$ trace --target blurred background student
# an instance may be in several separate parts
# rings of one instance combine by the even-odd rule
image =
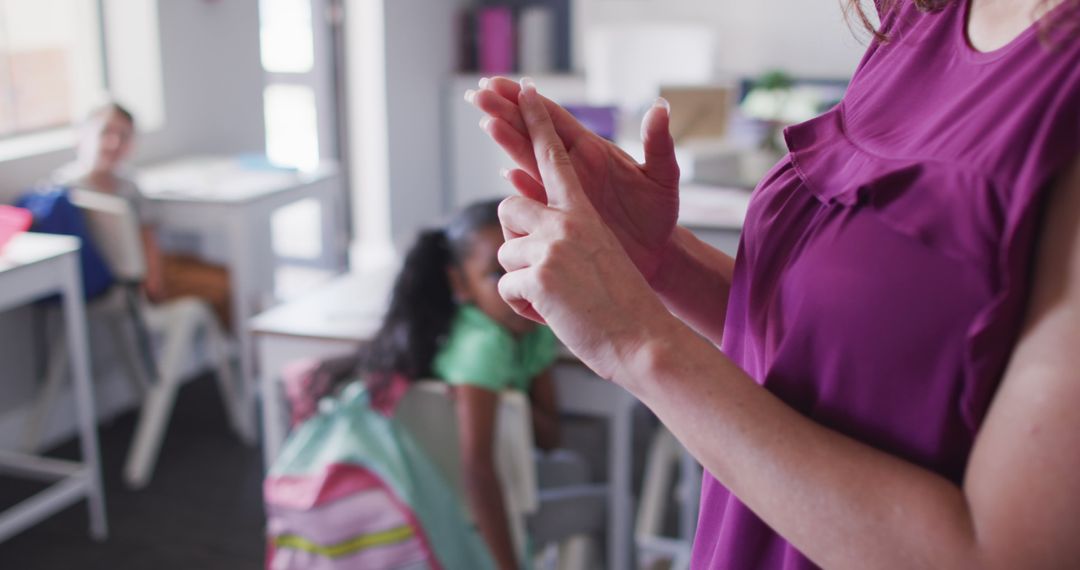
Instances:
[[[157,217],[152,202],[142,195],[126,168],[126,161],[133,152],[136,133],[136,121],[134,115],[122,105],[111,101],[93,111],[80,128],[76,160],[60,169],[54,174],[54,182],[64,186],[114,195],[128,201],[139,220],[147,270],[144,291],[151,302],[159,302],[186,296],[195,296],[207,301],[222,324],[228,327],[230,323],[229,280],[226,269],[189,255],[164,252],[159,248],[156,233]]]

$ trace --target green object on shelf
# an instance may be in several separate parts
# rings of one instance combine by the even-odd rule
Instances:
[[[794,84],[794,80],[786,72],[779,70],[772,70],[762,75],[755,84],[755,89],[775,90],[790,89]]]

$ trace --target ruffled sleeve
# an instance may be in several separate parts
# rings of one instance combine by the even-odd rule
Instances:
[[[433,362],[433,372],[441,379],[452,385],[466,385],[497,391],[512,389],[528,391],[534,378],[551,366],[557,356],[557,340],[548,327],[538,327],[522,337],[516,338],[477,308],[470,306],[463,306],[456,317],[449,336]]]
[[[515,378],[514,353],[513,339],[509,334],[475,308],[466,306],[459,310],[446,341],[436,356],[432,368],[435,375],[452,385],[466,385],[498,391],[510,388]]]
[[[527,381],[530,381],[543,372],[553,364],[557,357],[557,342],[556,338],[549,328],[541,325],[521,340],[522,362],[522,372]]]

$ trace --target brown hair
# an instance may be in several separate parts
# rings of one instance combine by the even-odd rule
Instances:
[[[844,14],[849,23],[853,23],[857,21],[859,25],[872,35],[875,40],[883,42],[888,41],[888,37],[879,30],[868,17],[864,4],[864,0],[841,0],[844,5]],[[1042,26],[1041,34],[1046,41],[1049,32],[1059,27],[1064,28],[1072,27],[1074,33],[1080,22],[1077,21],[1075,9],[1080,5],[1080,0],[1040,0],[1040,9],[1045,9],[1047,13],[1058,4],[1071,4],[1073,11],[1070,18],[1056,18]],[[939,10],[954,2],[972,1],[970,0],[876,0],[879,11],[883,15],[898,7],[902,2],[911,1],[921,10],[927,12]]]
[[[89,118],[94,119],[104,116],[111,113],[115,113],[119,115],[128,122],[130,123],[133,128],[136,126],[135,118],[132,112],[124,106],[116,102],[108,102],[96,108],[89,114]]]

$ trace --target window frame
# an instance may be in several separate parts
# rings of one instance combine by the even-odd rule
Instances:
[[[96,15],[96,42],[99,56],[101,77],[99,97],[110,96],[131,107],[139,119],[138,124],[139,132],[143,134],[160,131],[166,124],[161,44],[160,18],[156,2],[133,3],[129,0],[94,0],[91,4]],[[81,117],[75,117],[70,125],[0,137],[0,164],[71,150],[77,146],[77,132],[80,127]],[[126,63],[135,63],[131,66],[116,65],[116,59],[124,58]],[[137,18],[139,23],[133,25],[121,18]],[[137,55],[139,60],[131,62],[132,54]]]
[[[263,65],[264,83],[264,97],[266,88],[274,85],[297,86],[311,89],[315,97],[316,122],[318,145],[318,153],[321,160],[338,160],[340,156],[337,124],[334,119],[338,114],[335,60],[337,56],[334,48],[331,16],[338,6],[331,0],[308,0],[311,6],[313,51],[313,64],[310,70],[299,72],[270,72]],[[262,7],[260,2],[260,26],[262,15]]]
[[[61,142],[62,137],[72,136],[79,119],[79,109],[73,109],[71,123],[66,125],[50,125],[31,129],[17,130],[9,134],[0,134],[0,158],[17,150],[11,147],[26,146],[29,152],[39,152],[69,146]],[[89,57],[95,60],[93,74],[97,76],[94,87],[89,90],[98,93],[110,91],[108,65],[106,58],[106,45],[104,19],[104,0],[91,0],[83,6],[91,10],[91,17],[95,23],[90,28],[92,37],[89,39],[94,51]],[[79,47],[71,44],[72,48]],[[15,114],[19,109],[14,108]],[[94,96],[86,98],[91,100]]]

